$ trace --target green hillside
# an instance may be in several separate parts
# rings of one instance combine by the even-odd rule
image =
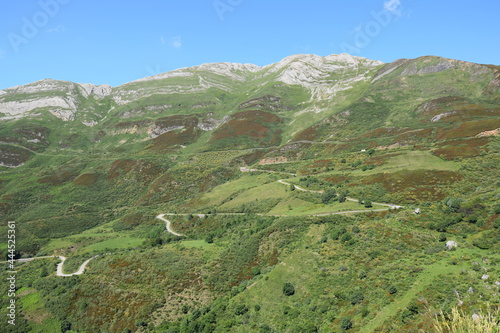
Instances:
[[[235,64],[206,64],[135,81],[119,87],[96,86],[49,80],[0,91],[0,235],[0,249],[4,258],[42,258],[16,263],[17,325],[5,332],[434,332],[437,320],[451,321],[457,307],[467,318],[475,314],[499,325],[500,283],[500,144],[499,67],[469,63],[437,57],[403,59],[387,64],[345,55],[322,57],[298,54],[266,67]],[[0,314],[6,318],[9,286],[4,278],[0,286],[2,293]],[[90,258],[81,275],[57,276],[58,255],[67,258],[62,267],[65,274],[76,272]],[[15,221],[15,249],[7,243],[11,221]]]

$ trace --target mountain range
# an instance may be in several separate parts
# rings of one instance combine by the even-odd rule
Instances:
[[[15,220],[16,250],[0,240],[1,254],[24,259],[17,263],[18,326],[8,328],[13,332],[365,332],[439,331],[436,326],[455,321],[455,312],[466,318],[479,313],[484,324],[495,322],[487,313],[498,313],[500,278],[500,187],[498,181],[500,158],[500,66],[479,64],[433,56],[397,60],[388,64],[346,54],[325,56],[294,55],[264,67],[249,64],[217,63],[179,69],[113,87],[48,79],[0,91],[0,234],[7,235]],[[0,316],[5,316],[9,299],[1,298]],[[0,284],[5,296],[10,287],[5,281]]]

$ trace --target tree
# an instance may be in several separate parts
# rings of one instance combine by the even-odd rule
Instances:
[[[61,330],[62,332],[66,332],[71,330],[72,325],[69,321],[65,320],[63,322],[62,320],[61,326]]]
[[[458,212],[461,206],[461,203],[463,200],[459,198],[448,198],[445,203],[449,208],[452,212]]]
[[[360,292],[354,292],[350,297],[351,304],[354,305],[361,303],[364,299],[364,295]]]
[[[286,296],[291,296],[295,294],[295,289],[293,285],[289,282],[285,282],[282,289],[283,290],[283,294]]]
[[[210,244],[214,242],[214,235],[212,234],[210,234],[206,236],[205,241]]]
[[[350,319],[346,317],[345,317],[341,319],[340,324],[340,328],[343,330],[348,330],[352,328],[352,323]]]
[[[364,203],[364,207],[367,208],[372,208],[373,206],[371,201],[367,200],[365,200]]]
[[[347,191],[343,190],[341,190],[338,195],[338,200],[340,203],[345,202],[347,198],[347,193],[348,195]]]
[[[234,312],[235,315],[242,315],[248,312],[249,310],[248,306],[244,304],[240,304],[235,307]]]
[[[290,184],[290,188],[289,186],[290,190],[290,191],[294,191],[295,189],[295,185],[294,184]]]
[[[337,196],[335,189],[331,188],[329,189],[327,189],[322,195],[321,200],[323,204],[327,204],[333,199]]]

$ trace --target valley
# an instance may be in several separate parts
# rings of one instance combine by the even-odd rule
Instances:
[[[498,311],[500,300],[500,138],[500,68],[438,57],[403,59],[387,64],[344,54],[331,56],[297,55],[267,66],[221,63],[185,68],[114,87],[45,80],[0,91],[0,234],[7,235],[8,221],[16,221],[17,296],[20,312],[16,332],[366,332],[433,331],[440,312],[448,313],[457,308],[468,316]],[[7,237],[0,242],[3,257],[8,259]],[[457,243],[457,248],[446,248],[449,240]],[[7,300],[4,296],[0,313],[4,314]]]

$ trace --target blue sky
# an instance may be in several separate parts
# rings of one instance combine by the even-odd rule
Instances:
[[[302,53],[311,53],[323,56],[345,52],[372,59],[390,62],[400,58],[412,58],[425,55],[435,55],[474,62],[500,65],[500,2],[495,0],[462,1],[410,0],[186,0],[32,0],[12,1],[2,0],[0,6],[0,89],[48,78],[86,83],[118,85],[150,75],[209,62],[237,62],[264,65],[276,62],[287,56]]]

